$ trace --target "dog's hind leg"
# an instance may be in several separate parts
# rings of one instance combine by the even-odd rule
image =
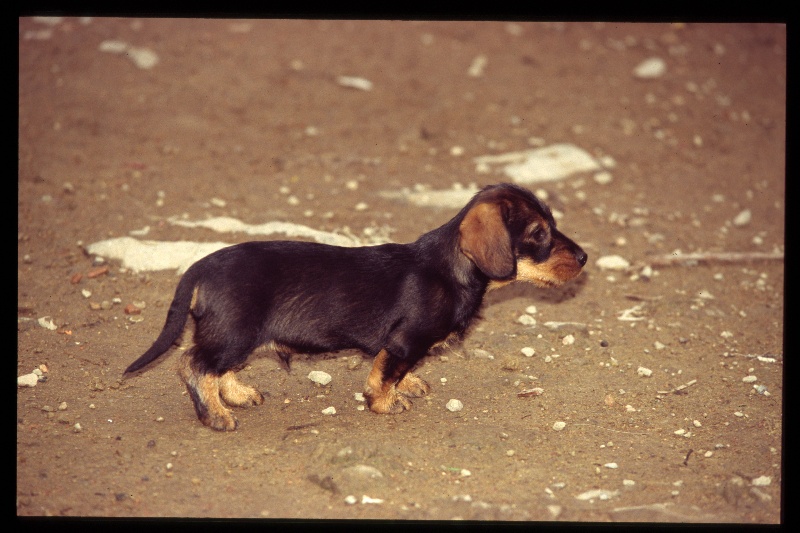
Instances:
[[[209,373],[199,372],[192,363],[193,355],[197,347],[193,347],[182,356],[179,374],[186,386],[194,405],[197,416],[204,425],[220,431],[232,431],[236,429],[238,422],[230,410],[223,405],[221,397],[220,382],[222,377]]]

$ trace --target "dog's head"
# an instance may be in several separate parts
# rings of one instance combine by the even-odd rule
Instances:
[[[511,184],[500,184],[483,188],[464,209],[459,228],[461,252],[475,264],[490,280],[498,282],[527,281],[541,287],[557,286],[577,276],[587,261],[587,254],[574,242],[557,230],[555,221],[549,208],[528,190]]]

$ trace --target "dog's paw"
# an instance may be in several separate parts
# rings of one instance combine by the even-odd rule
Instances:
[[[399,393],[395,387],[391,387],[387,392],[383,394],[367,391],[364,395],[371,411],[380,414],[397,414],[402,412],[411,408],[412,402],[403,395]]]
[[[421,397],[427,395],[430,391],[430,385],[424,380],[409,371],[397,385],[397,390],[399,393],[408,397]]]
[[[237,407],[246,407],[263,404],[264,400],[264,396],[259,391],[252,387],[243,384],[238,381],[233,372],[228,372],[220,377],[219,384],[220,395],[226,404]]]
[[[238,425],[238,421],[229,410],[214,413],[214,414],[209,413],[205,416],[200,418],[202,423],[207,426],[218,431],[233,431],[237,429]]]

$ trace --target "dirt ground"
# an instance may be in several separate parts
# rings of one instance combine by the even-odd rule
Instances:
[[[17,388],[16,508],[18,516],[453,519],[530,521],[781,522],[784,261],[657,266],[641,275],[654,257],[675,252],[781,252],[784,244],[786,29],[782,25],[214,20],[19,19],[18,376],[45,365],[37,386]],[[252,237],[168,225],[169,217],[231,216],[252,224],[276,220],[360,235],[367,228],[389,228],[392,240],[405,243],[449,220],[457,209],[420,207],[382,197],[379,192],[423,185],[435,189],[509,181],[501,173],[476,171],[475,157],[568,142],[612,163],[610,183],[585,173],[541,185],[565,232],[591,255],[583,276],[559,290],[512,285],[488,294],[481,320],[461,346],[425,359],[417,372],[432,384],[432,393],[399,416],[374,415],[356,400],[371,363],[354,352],[295,358],[290,373],[271,355],[254,358],[239,376],[268,396],[261,407],[237,410],[239,430],[220,434],[201,425],[175,371],[177,350],[145,374],[122,381],[122,370],[147,349],[160,331],[178,278],[174,271],[132,272],[109,260],[104,274],[83,246],[149,227],[146,239],[241,242]],[[666,72],[650,80],[634,76],[634,67],[652,56],[665,60]],[[618,254],[634,265],[627,271],[602,270],[596,260]],[[345,75],[368,79],[371,90],[342,86],[336,78]],[[306,378],[310,370],[327,371],[333,380],[323,387]],[[140,48],[154,52],[157,64],[135,63]],[[457,413],[444,407],[451,398],[464,403]],[[544,390],[540,396],[518,395],[533,386]],[[116,54],[108,40],[132,46]],[[527,312],[537,323],[525,326],[517,319]],[[125,307],[137,303],[142,313],[126,314]],[[570,322],[554,331],[545,322]]]

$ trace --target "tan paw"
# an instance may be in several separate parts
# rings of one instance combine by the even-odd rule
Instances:
[[[397,385],[397,390],[399,393],[409,397],[420,397],[424,396],[430,392],[430,386],[427,382],[415,375],[409,372],[404,377]]]

